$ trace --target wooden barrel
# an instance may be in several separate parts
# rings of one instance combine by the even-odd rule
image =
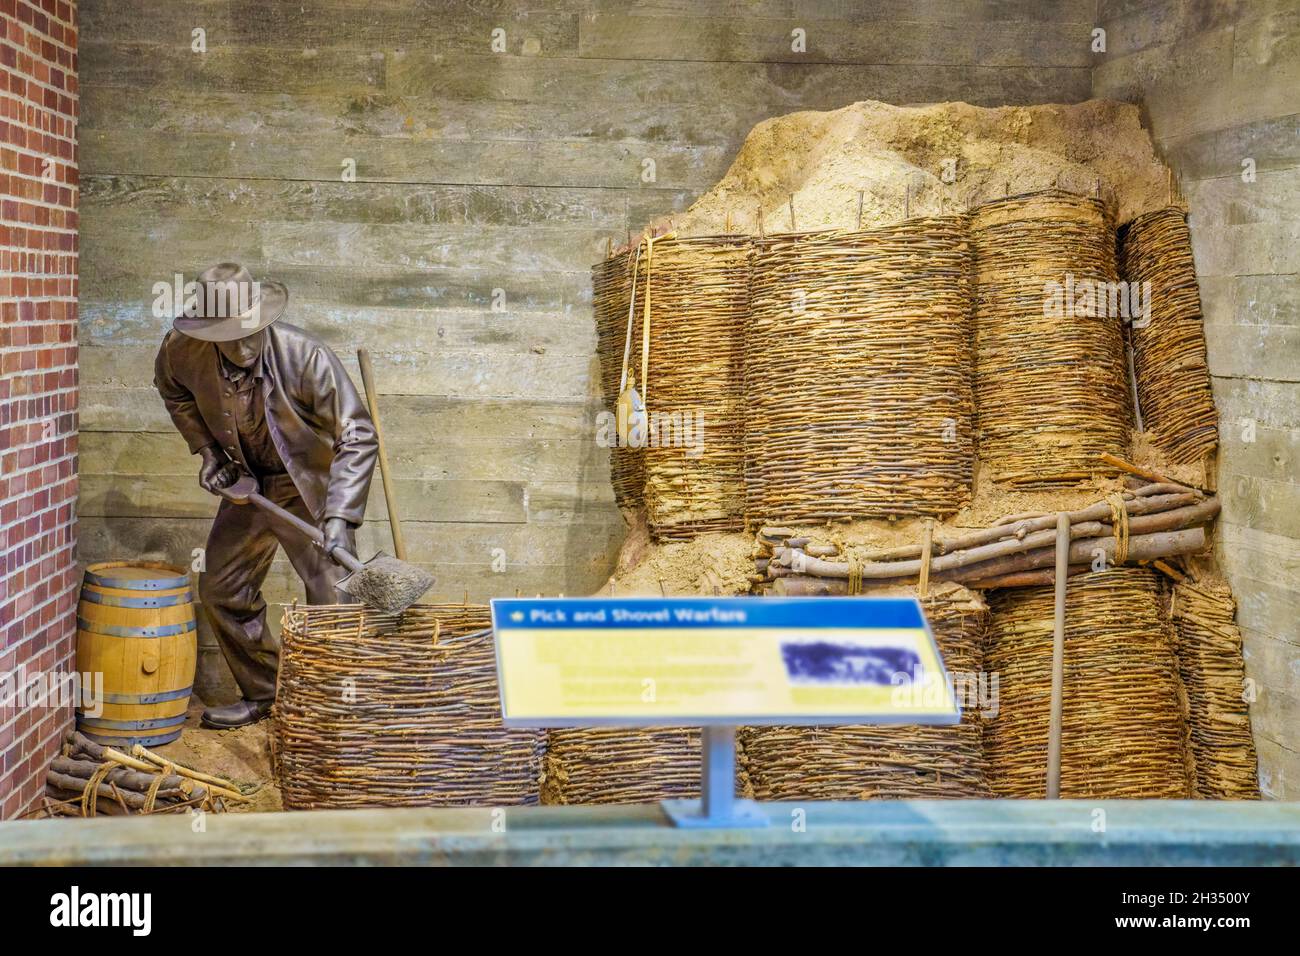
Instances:
[[[80,674],[102,674],[102,707],[96,716],[78,709],[78,729],[96,742],[121,748],[138,743],[147,746],[161,745],[179,738],[185,720],[195,675],[197,647],[196,619],[189,577],[184,570],[165,564],[143,561],[94,563],[85,573],[78,610],[77,669]],[[97,678],[91,677],[90,689],[97,687]]]

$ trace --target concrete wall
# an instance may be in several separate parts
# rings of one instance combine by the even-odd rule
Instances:
[[[682,208],[719,178],[754,122],[793,110],[833,108],[867,97],[898,103],[958,99],[986,105],[1083,100],[1090,93],[1091,0],[890,0],[871,2],[772,0],[518,3],[421,0],[84,0],[83,5],[83,185],[81,557],[85,560],[150,556],[186,563],[205,538],[214,502],[196,487],[194,466],[150,385],[152,357],[167,322],[150,314],[153,284],[231,256],[291,287],[289,320],[321,334],[354,369],[353,349],[364,344],[374,353],[409,548],[436,573],[443,597],[588,591],[605,579],[623,529],[609,487],[607,453],[594,443],[595,383],[588,269],[606,247],[658,214]],[[365,550],[389,546],[380,493],[360,539]],[[267,599],[284,602],[301,591],[282,560],[274,568]],[[209,647],[200,678],[211,687],[216,657]],[[805,30],[807,53],[791,50],[795,29]],[[356,182],[341,180],[347,161],[355,161]],[[492,51],[494,30],[503,30],[504,52]],[[207,52],[192,49],[201,28]]]
[[[1221,418],[1220,488],[1224,511],[1217,531],[1219,554],[1238,598],[1248,674],[1257,684],[1258,698],[1251,707],[1264,793],[1279,798],[1300,799],[1300,468],[1300,217],[1300,6],[1293,0],[1102,0],[1099,16],[1109,47],[1094,69],[1094,95],[1145,102],[1148,122],[1163,154],[1177,171],[1190,205],[1193,243],[1203,303],[1210,365]],[[1253,160],[1254,181],[1243,179],[1245,161]]]

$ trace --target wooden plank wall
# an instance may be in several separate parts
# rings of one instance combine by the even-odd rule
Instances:
[[[82,0],[81,559],[147,556],[185,562],[204,542],[214,502],[195,485],[195,469],[151,385],[152,358],[166,325],[149,311],[153,284],[229,257],[290,285],[290,320],[321,334],[355,371],[354,348],[373,351],[410,549],[435,572],[441,596],[588,592],[606,578],[622,533],[608,483],[607,453],[594,443],[595,381],[588,269],[610,238],[620,239],[657,214],[683,209],[722,175],[750,127],[764,118],[800,109],[827,109],[870,97],[900,104],[955,99],[986,105],[1083,100],[1091,90],[1088,38],[1095,4],[1076,0],[799,0],[670,0],[525,3],[520,0]],[[361,549],[389,546],[381,496],[375,494]],[[273,569],[267,600],[284,602],[301,591],[282,559]],[[210,646],[204,656],[204,686],[211,689],[219,669]],[[806,31],[806,54],[791,51],[795,29]],[[194,30],[205,30],[206,53],[191,50]],[[340,179],[347,160],[356,161],[356,183]],[[492,52],[493,30],[504,30],[504,52]],[[641,181],[646,159],[654,160],[655,181]]]
[[[1300,201],[1300,7],[1292,0],[1223,3],[1212,0],[1102,0],[1099,21],[1107,31],[1108,51],[1094,70],[1095,95],[1146,102],[1147,118],[1163,154],[1178,172],[1188,201],[1213,383],[1221,418],[1219,486],[1224,509],[1216,531],[1220,555],[1237,597],[1249,676],[1258,694],[1251,708],[1264,794],[1283,799],[1300,799],[1300,468]],[[1244,180],[1245,161],[1253,160],[1254,181]]]

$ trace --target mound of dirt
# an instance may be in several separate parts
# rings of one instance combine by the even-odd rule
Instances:
[[[959,102],[906,107],[866,100],[832,111],[791,113],[755,125],[723,179],[684,213],[672,217],[671,224],[681,235],[722,234],[729,220],[734,231],[757,233],[760,215],[765,232],[791,231],[791,204],[797,229],[853,228],[858,220],[859,191],[862,195],[861,223],[864,228],[897,223],[907,216],[958,212],[991,197],[1057,187],[1088,195],[1099,189],[1121,224],[1170,203],[1168,169],[1158,158],[1135,105],[1094,99],[1080,104],[982,108]],[[661,229],[670,225],[667,217],[656,224]]]

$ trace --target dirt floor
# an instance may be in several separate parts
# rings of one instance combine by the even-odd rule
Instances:
[[[226,803],[229,812],[262,812],[282,810],[280,793],[272,778],[269,733],[272,725],[270,720],[236,730],[220,731],[200,727],[200,717],[205,705],[194,697],[181,738],[173,743],[152,749],[157,753],[187,767],[230,780],[251,799],[244,803],[233,801]]]

